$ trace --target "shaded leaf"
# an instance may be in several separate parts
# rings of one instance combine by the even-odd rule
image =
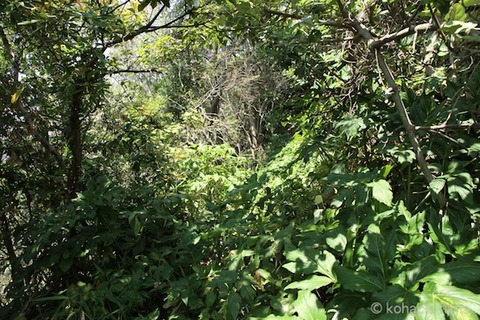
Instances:
[[[336,275],[339,283],[346,289],[361,292],[374,292],[381,291],[385,289],[385,284],[376,276],[368,272],[364,271],[354,271],[343,266],[336,265],[334,269]]]

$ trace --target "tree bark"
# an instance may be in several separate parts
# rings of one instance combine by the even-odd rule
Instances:
[[[6,249],[8,256],[8,260],[10,264],[11,268],[11,274],[12,280],[15,280],[16,275],[18,274],[18,270],[17,257],[15,251],[11,233],[8,219],[5,212],[0,213],[0,229],[2,232],[2,239]]]
[[[81,128],[82,124],[81,114],[82,106],[82,98],[83,90],[77,86],[73,94],[70,107],[69,126],[68,133],[69,131],[68,140],[69,148],[72,154],[72,159],[68,173],[67,188],[67,200],[71,200],[75,198],[76,194],[79,189],[82,159],[82,132]]]

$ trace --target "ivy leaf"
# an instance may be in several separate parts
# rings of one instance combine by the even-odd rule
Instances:
[[[373,198],[380,202],[390,206],[392,205],[393,195],[390,184],[385,180],[381,179],[367,184],[368,187],[372,188],[372,194]]]
[[[302,320],[326,320],[326,313],[323,307],[317,297],[309,291],[305,290],[306,291],[299,291],[297,300],[292,303],[298,315],[298,318]]]

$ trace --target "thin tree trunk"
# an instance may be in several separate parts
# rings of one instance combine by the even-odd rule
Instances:
[[[78,88],[73,95],[71,104],[69,120],[69,135],[68,137],[69,147],[72,154],[72,159],[68,174],[67,187],[67,201],[75,198],[76,194],[79,189],[81,173],[82,155],[82,132],[81,128],[82,122],[81,117],[82,101],[82,90]]]
[[[2,232],[2,239],[6,249],[8,256],[8,260],[10,264],[11,268],[11,274],[12,280],[15,280],[16,275],[18,274],[18,270],[17,257],[15,251],[11,233],[8,219],[5,212],[0,213],[0,229]]]

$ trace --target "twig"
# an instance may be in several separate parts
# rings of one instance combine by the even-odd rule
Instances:
[[[60,153],[45,139],[39,134],[29,113],[23,106],[21,99],[21,93],[22,89],[19,88],[19,79],[20,69],[19,62],[3,29],[0,26],[0,36],[2,40],[3,45],[8,57],[12,63],[13,81],[13,85],[12,90],[16,96],[14,99],[12,97],[12,107],[20,112],[23,116],[30,132],[41,144],[46,149],[55,157],[60,167],[64,167],[63,159]]]
[[[444,124],[428,126],[413,126],[414,130],[421,130],[432,131],[446,129],[454,129],[469,128],[475,125],[472,123],[468,123],[470,124]]]

